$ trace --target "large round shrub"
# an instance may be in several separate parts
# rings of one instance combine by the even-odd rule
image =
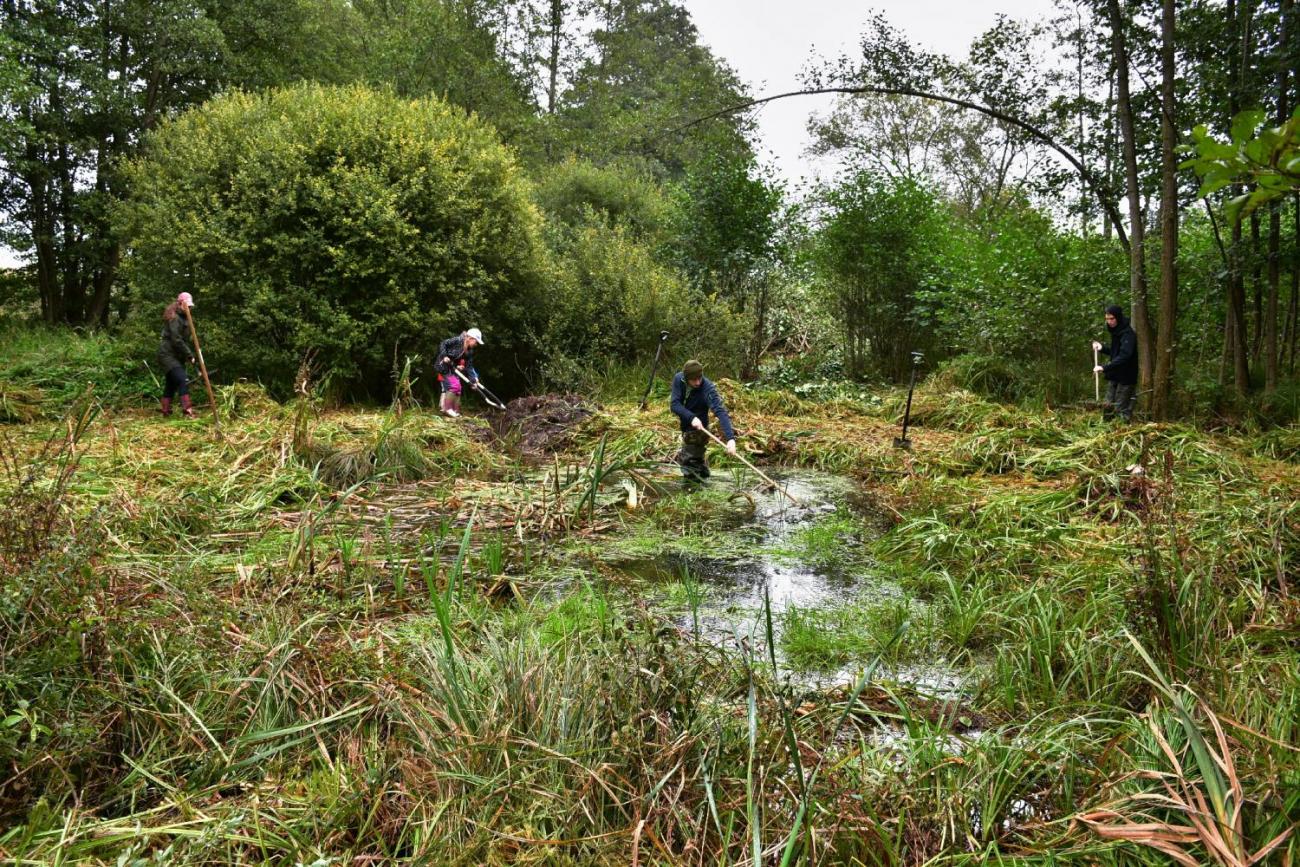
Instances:
[[[257,377],[281,395],[288,390],[302,356],[312,351],[320,368],[351,393],[385,394],[396,359],[419,353],[428,363],[442,338],[475,324],[485,329],[488,347],[479,355],[486,373],[515,374],[529,364],[524,328],[537,314],[542,252],[537,214],[524,176],[491,128],[438,99],[405,100],[361,87],[335,88],[306,85],[267,93],[225,95],[164,124],[151,135],[142,156],[127,167],[132,193],[116,215],[129,247],[127,267],[141,327],[152,327],[167,300],[183,289],[196,294],[206,356],[224,375]]]

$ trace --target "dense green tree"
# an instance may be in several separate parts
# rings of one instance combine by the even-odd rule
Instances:
[[[663,252],[682,222],[678,203],[642,171],[614,164],[600,166],[572,158],[550,169],[538,183],[535,196],[548,222],[545,234],[550,255],[545,290],[546,303],[530,323],[530,339],[539,347],[545,383],[567,389],[603,373],[606,367],[639,361],[655,350],[661,329],[675,332],[674,349],[679,353],[702,354],[720,363],[713,369],[733,370],[744,348],[745,329],[724,301],[694,286]],[[707,328],[691,328],[695,323],[707,323]]]
[[[533,112],[525,89],[498,52],[494,34],[478,5],[436,0],[162,0],[27,2],[4,2],[0,65],[23,72],[0,114],[0,163],[5,171],[0,191],[0,242],[33,256],[43,318],[51,322],[100,324],[108,321],[121,250],[104,215],[126,191],[116,166],[135,151],[143,134],[169,114],[200,103],[226,88],[264,88],[302,80],[338,83],[364,80],[413,97],[436,93],[480,113],[520,140]]]
[[[172,112],[203,101],[225,84],[259,86],[319,69],[332,69],[338,32],[326,23],[331,13],[348,8],[339,0],[147,0],[31,2],[8,0],[0,6],[5,66],[22,70],[22,78],[0,111],[0,241],[33,257],[42,315],[47,322],[106,323],[121,249],[105,215],[123,189],[116,165],[135,150],[142,134]]]
[[[590,36],[591,46],[562,99],[555,125],[559,149],[599,162],[614,158],[637,158],[659,177],[680,178],[694,164],[717,152],[748,153],[744,123],[735,120],[686,126],[694,119],[738,103],[744,91],[735,73],[703,46],[686,10],[669,0],[611,0],[596,6],[597,25]]]
[[[902,379],[910,368],[909,351],[928,349],[931,335],[917,302],[922,291],[939,283],[938,252],[944,236],[943,212],[933,194],[911,179],[889,180],[861,171],[821,195],[825,214],[814,240],[812,256],[827,299],[841,328],[847,372],[858,377],[873,371],[892,379]]]
[[[736,313],[749,319],[751,332],[741,373],[751,376],[769,340],[769,321],[775,301],[777,270],[780,258],[778,224],[784,196],[779,185],[763,176],[753,157],[745,153],[715,153],[691,167],[678,189],[678,219],[674,242],[676,259],[701,294],[719,297]]]
[[[408,355],[432,356],[440,339],[474,324],[486,330],[491,351],[483,356],[488,374],[516,376],[533,362],[524,327],[543,313],[539,292],[543,262],[539,220],[521,171],[492,129],[439,99],[408,100],[356,86],[337,88],[305,85],[258,95],[229,93],[160,126],[127,173],[133,194],[120,208],[118,225],[130,244],[130,281],[150,314],[181,289],[198,296],[208,344],[228,375],[258,377],[280,395],[290,388],[299,361],[310,352],[338,386],[375,395],[386,393],[393,364]],[[143,328],[152,332],[152,317],[145,317]]]
[[[676,221],[675,204],[658,183],[641,171],[616,164],[601,165],[570,158],[547,169],[536,185],[536,199],[544,214],[554,223],[570,226],[579,226],[597,222],[610,226],[619,226],[634,239],[656,246],[664,242]]]
[[[495,126],[507,142],[526,150],[533,145],[528,135],[533,122],[534,107],[527,82],[502,43],[498,20],[509,2],[456,2],[452,0],[354,0],[349,7],[356,24],[343,64],[354,66],[345,80],[360,81],[376,87],[391,87],[400,95],[410,97],[435,95],[480,115]]]
[[[895,94],[867,95],[843,98],[829,115],[812,121],[813,153],[835,157],[857,168],[897,179],[923,180],[938,186],[969,215],[985,209],[997,209],[1035,188],[1051,161],[1041,150],[1033,148],[1022,136],[1008,134],[1007,126],[993,118],[968,112],[955,112],[940,103]]]

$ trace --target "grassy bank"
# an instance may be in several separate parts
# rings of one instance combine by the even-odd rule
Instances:
[[[792,557],[835,558],[849,535],[867,545],[871,569],[903,589],[894,600],[788,613],[781,636],[787,659],[865,673],[835,689],[790,685],[765,654],[733,653],[694,639],[616,572],[565,552],[716,552],[736,544],[733,489],[754,479],[719,471],[709,491],[688,495],[658,480],[676,437],[665,408],[638,414],[633,394],[582,420],[558,455],[522,456],[473,419],[455,425],[419,408],[325,410],[309,398],[282,407],[246,384],[221,389],[226,438],[217,442],[204,421],[162,420],[120,390],[56,388],[46,383],[103,378],[85,345],[57,350],[77,361],[62,369],[42,342],[6,363],[9,390],[30,389],[31,413],[5,426],[0,548],[0,855],[19,863],[670,863],[980,863],[994,858],[1039,863],[1165,864],[1175,849],[1197,863],[1241,864],[1300,821],[1300,545],[1300,440],[1291,428],[1258,435],[1211,434],[1183,425],[1106,426],[1088,414],[1019,409],[936,384],[919,391],[911,452],[890,447],[904,395],[880,391],[869,400],[809,403],[787,393],[724,387],[752,460],[850,475],[864,511],[837,513],[798,538]],[[896,661],[943,661],[965,672],[960,699],[936,699],[891,680],[884,669]],[[1293,863],[1300,843],[1284,835],[1266,861]],[[626,482],[637,488],[641,508],[628,511]]]

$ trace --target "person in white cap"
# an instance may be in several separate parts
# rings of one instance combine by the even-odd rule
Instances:
[[[470,381],[471,387],[478,389],[479,377],[473,365],[473,352],[476,347],[483,344],[482,332],[477,328],[471,328],[461,334],[442,341],[439,348],[435,365],[441,385],[440,409],[447,415],[454,418],[459,416],[462,381],[457,371]]]
[[[164,395],[161,399],[161,411],[164,416],[171,416],[173,398],[179,396],[183,413],[188,419],[195,416],[189,392],[189,382],[185,366],[187,362],[191,364],[195,363],[195,356],[185,339],[185,324],[183,320],[183,310],[195,305],[189,292],[183,292],[165,309],[157,358],[165,375]]]

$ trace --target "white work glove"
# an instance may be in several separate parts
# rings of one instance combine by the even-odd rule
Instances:
[[[728,454],[732,455],[736,455],[736,442],[734,438],[729,440],[726,444],[726,450]]]
[[[450,365],[452,360],[448,357],[444,357],[442,360],[442,364],[445,365]]]
[[[698,417],[694,417],[691,421],[691,425],[693,429],[698,430],[704,430],[704,425]]]
[[[1096,351],[1100,351],[1102,348],[1102,344],[1099,342],[1094,340],[1091,344],[1092,348]]]
[[[1092,370],[1096,373],[1100,373],[1104,372],[1104,368],[1100,365],[1096,365]]]

